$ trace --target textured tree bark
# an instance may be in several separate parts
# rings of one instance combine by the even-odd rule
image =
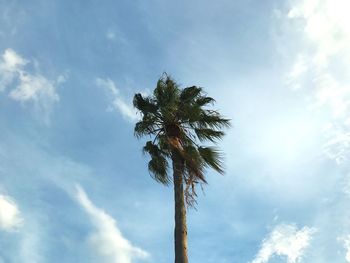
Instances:
[[[176,150],[174,150],[172,155],[173,167],[174,192],[175,202],[175,228],[174,232],[175,242],[175,263],[188,263],[187,250],[187,235],[186,214],[186,210],[184,196],[183,178],[184,168],[184,160]]]

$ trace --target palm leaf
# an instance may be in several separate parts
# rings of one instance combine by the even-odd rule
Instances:
[[[142,120],[136,123],[134,129],[134,133],[137,138],[141,138],[143,136],[150,134],[155,134],[158,128],[158,118],[153,115],[151,115],[147,114],[143,116]]]
[[[210,141],[214,142],[222,138],[225,134],[224,132],[211,129],[207,128],[201,128],[203,129],[197,128],[194,129],[194,130],[197,136],[200,141],[210,140]]]
[[[190,87],[188,87],[182,90],[182,91],[180,95],[180,100],[182,103],[186,103],[193,102],[195,98],[199,96],[202,90],[202,88],[194,86]]]
[[[133,102],[134,107],[141,111],[144,114],[151,113],[156,114],[158,107],[154,101],[151,98],[147,97],[144,98],[140,93],[136,93],[134,97]]]
[[[168,185],[171,181],[170,177],[169,177],[167,172],[168,168],[168,163],[166,159],[162,157],[158,157],[158,158],[153,157],[149,162],[148,165],[148,169],[150,172],[151,177],[156,180],[156,181],[165,185]]]
[[[151,159],[148,164],[148,168],[150,172],[152,177],[157,181],[163,184],[169,184],[170,180],[169,176],[168,175],[168,162],[166,158],[166,154],[155,144],[151,141],[148,141],[144,147],[143,146],[143,151],[144,153],[148,153],[151,157]]]
[[[185,160],[185,164],[187,171],[189,175],[193,175],[195,180],[198,180],[203,182],[206,183],[206,179],[205,181],[203,170],[204,172],[204,164],[200,154],[197,149],[197,148],[192,145],[187,145],[189,146],[184,147],[184,153],[183,155]]]
[[[157,81],[157,86],[154,91],[154,96],[160,109],[164,112],[164,109],[168,110],[167,111],[171,110],[176,111],[176,108],[179,95],[180,91],[176,83],[167,75],[165,75]]]
[[[212,168],[218,172],[222,174],[224,173],[222,160],[221,162],[222,157],[221,153],[219,151],[212,147],[199,147],[198,150],[205,163]]]
[[[231,127],[230,126],[230,120],[228,119],[223,118],[222,116],[215,111],[211,111],[205,110],[207,111],[203,111],[202,113],[196,121],[195,124],[199,126],[201,128],[214,128],[218,129]]]
[[[197,100],[196,98],[196,104],[202,107],[203,106],[207,105],[208,104],[214,104],[215,102],[215,100],[213,98],[204,96],[200,96],[200,98],[199,96]]]
[[[181,122],[186,123],[194,123],[198,121],[199,118],[200,120],[202,113],[203,115],[203,110],[199,105],[195,104],[182,104],[179,108],[178,112],[177,113],[177,117]]]

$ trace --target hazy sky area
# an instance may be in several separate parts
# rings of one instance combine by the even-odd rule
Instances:
[[[140,117],[132,107],[132,96],[137,92],[148,94],[154,89],[157,80],[165,70],[183,87],[197,85],[217,100],[216,108],[234,124],[220,146],[225,153],[226,175],[222,176],[210,171],[207,177],[209,183],[199,195],[197,209],[188,211],[190,263],[350,263],[350,31],[350,0],[220,0],[214,1],[184,0],[171,1],[165,0],[73,0],[0,0],[0,263],[96,263],[173,263],[173,190],[153,182],[147,170],[148,159],[141,151],[144,141],[138,141],[133,134],[134,123]]]

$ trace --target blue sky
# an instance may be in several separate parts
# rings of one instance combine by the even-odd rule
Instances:
[[[30,1],[0,0],[0,263],[25,262],[31,263],[80,262],[131,263],[151,262],[164,263],[173,261],[173,189],[161,186],[152,180],[147,171],[147,158],[141,154],[142,141],[137,141],[133,134],[133,126],[137,118],[131,102],[134,92],[149,94],[164,71],[170,73],[183,87],[195,85],[204,87],[208,94],[217,100],[216,108],[233,121],[233,126],[219,145],[225,153],[226,175],[221,176],[209,171],[207,175],[209,184],[199,195],[197,209],[188,212],[190,262],[227,263],[297,263],[350,262],[349,172],[350,90],[350,21],[347,11],[350,7],[347,0],[191,1],[98,1],[34,0]]]

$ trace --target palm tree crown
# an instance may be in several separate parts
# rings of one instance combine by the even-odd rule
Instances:
[[[215,110],[209,109],[207,106],[214,104],[215,100],[204,93],[201,87],[194,86],[181,89],[175,81],[168,74],[164,74],[159,80],[152,96],[143,96],[140,94],[135,94],[133,101],[134,106],[141,112],[142,119],[136,123],[134,133],[139,138],[147,135],[154,136],[153,140],[147,141],[143,149],[144,153],[148,153],[151,159],[147,165],[153,179],[167,186],[171,181],[169,174],[169,162],[176,152],[182,159],[184,164],[183,180],[184,178],[186,203],[190,206],[194,204],[196,195],[195,186],[198,183],[207,183],[204,174],[204,170],[210,167],[220,173],[223,173],[222,157],[219,151],[213,146],[203,146],[199,144],[206,141],[215,143],[225,135],[221,129],[230,127],[230,120],[224,118]]]

